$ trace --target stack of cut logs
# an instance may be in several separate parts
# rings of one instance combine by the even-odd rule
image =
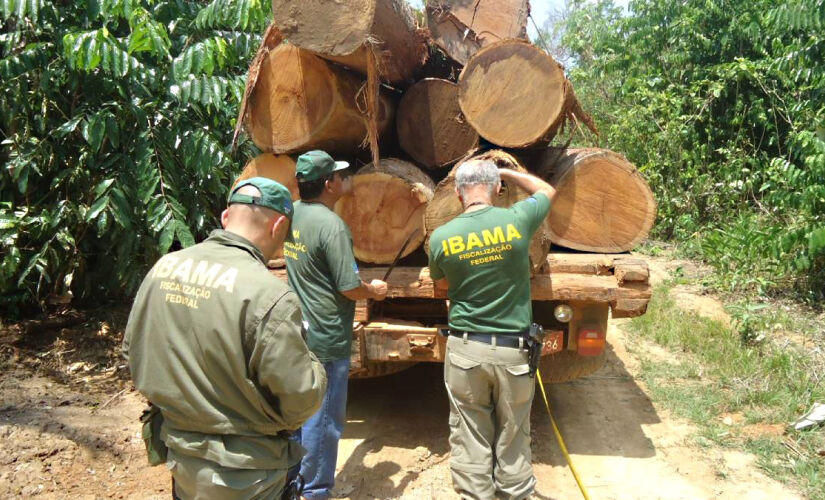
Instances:
[[[558,190],[551,213],[532,241],[531,256],[534,272],[544,265],[551,244],[588,252],[616,253],[629,251],[648,235],[656,213],[652,193],[642,176],[622,155],[603,149],[569,149],[573,136],[594,137],[598,134],[592,120],[582,109],[561,65],[544,51],[526,41],[529,0],[435,0],[426,6],[426,29],[420,26],[405,0],[272,0],[274,19],[251,66],[235,138],[243,127],[263,153],[248,164],[242,176],[264,175],[284,182],[298,198],[294,176],[296,156],[311,149],[322,149],[357,166],[351,193],[340,200],[334,209],[351,227],[356,257],[365,263],[390,263],[408,236],[418,230],[404,254],[416,252],[434,229],[462,212],[454,191],[453,172],[459,163],[470,158],[486,158],[505,168],[530,171],[544,178]],[[515,187],[504,185],[495,205],[507,207],[528,195]],[[590,129],[591,136],[579,129],[580,124]]]

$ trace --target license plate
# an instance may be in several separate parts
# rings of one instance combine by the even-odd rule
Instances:
[[[559,352],[563,349],[564,337],[564,331],[546,331],[542,349],[542,356],[553,354]]]

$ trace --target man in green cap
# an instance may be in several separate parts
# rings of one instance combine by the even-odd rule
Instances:
[[[172,473],[175,495],[182,499],[202,499],[281,498],[289,468],[300,462],[303,450],[288,436],[318,410],[326,388],[326,373],[317,358],[309,351],[301,331],[300,303],[286,284],[269,273],[265,264],[287,237],[294,209],[288,189],[271,179],[256,177],[237,184],[220,219],[225,229],[213,231],[205,242],[163,256],[153,267],[141,285],[129,317],[123,347],[135,386],[159,411],[164,421],[160,434],[168,448],[167,465]]]
[[[304,497],[310,500],[330,498],[334,480],[338,444],[344,424],[354,316],[356,300],[365,299],[383,300],[387,291],[386,283],[377,279],[367,284],[361,280],[352,249],[352,239],[349,228],[333,210],[336,201],[349,190],[350,183],[342,174],[349,166],[347,162],[335,161],[325,152],[316,150],[301,155],[296,162],[296,174],[301,200],[295,204],[291,239],[285,243],[284,249],[289,285],[296,291],[301,303],[309,347],[324,365],[328,380],[328,388],[320,410],[305,423],[301,431],[301,442],[308,452],[301,462],[300,471],[306,482]]]

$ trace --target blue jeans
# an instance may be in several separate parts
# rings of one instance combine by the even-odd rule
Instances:
[[[330,498],[334,483],[339,441],[346,418],[346,405],[350,358],[323,362],[328,381],[327,390],[320,409],[302,427],[295,437],[307,451],[300,465],[300,472],[305,481],[303,496],[309,500],[326,500]]]

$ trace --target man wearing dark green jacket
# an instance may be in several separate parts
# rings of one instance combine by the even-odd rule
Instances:
[[[260,177],[240,182],[230,194],[228,209],[221,215],[225,230],[215,230],[205,242],[160,258],[140,286],[127,326],[123,346],[136,388],[161,411],[164,421],[161,434],[168,448],[167,464],[173,476],[176,496],[183,499],[279,498],[284,488],[288,468],[300,462],[304,450],[287,437],[319,409],[326,387],[325,369],[307,347],[301,332],[301,314],[298,299],[285,283],[270,274],[265,265],[287,236],[293,209],[289,191],[277,182]]]

